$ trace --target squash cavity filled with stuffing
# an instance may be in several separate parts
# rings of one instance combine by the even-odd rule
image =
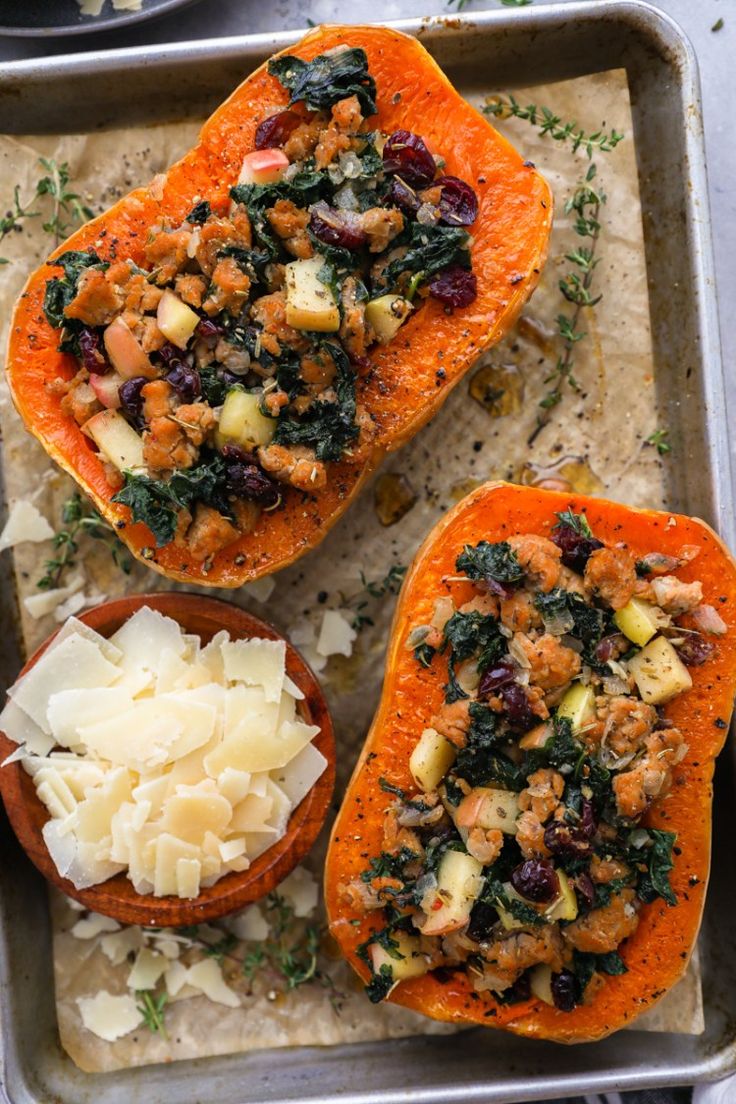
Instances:
[[[195,147],[147,188],[138,189],[74,234],[30,280],[17,306],[10,334],[8,373],[13,398],[27,426],[57,463],[70,472],[137,557],[173,579],[234,587],[291,562],[321,540],[386,452],[398,448],[432,416],[481,351],[507,331],[537,283],[549,236],[553,206],[547,183],[454,89],[418,41],[394,31],[373,27],[323,27],[255,71],[209,119]]]

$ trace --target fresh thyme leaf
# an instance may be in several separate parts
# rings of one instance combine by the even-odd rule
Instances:
[[[51,202],[51,213],[42,225],[44,231],[52,236],[55,245],[73,229],[93,216],[92,210],[83,203],[79,194],[69,189],[70,177],[69,165],[65,162],[59,165],[52,159],[39,158],[39,163],[45,173],[36,183],[33,195],[27,202],[21,202],[19,185],[14,188],[12,203],[4,216],[0,218],[0,243],[9,234],[22,228],[24,220],[41,217],[42,211],[36,208],[38,201],[48,197]],[[9,263],[7,259],[0,257],[0,265]]]
[[[530,5],[534,0],[500,0],[502,6],[513,7],[521,7]]]
[[[538,127],[540,136],[547,136],[556,141],[570,143],[573,153],[582,148],[591,158],[594,151],[610,152],[625,136],[614,129],[609,134],[599,130],[589,135],[574,121],[565,122],[547,107],[530,104],[523,107],[513,95],[503,96],[492,97],[482,110],[486,113],[499,118],[518,118]]]
[[[711,27],[711,32],[718,32],[724,27],[725,23],[724,19],[721,16]]]
[[[376,88],[374,79],[369,73],[367,55],[362,48],[341,48],[336,51],[320,55],[308,62],[291,55],[273,58],[268,64],[268,70],[290,93],[290,104],[303,101],[311,108],[329,108],[342,99],[355,95],[365,116],[376,114]]]
[[[103,543],[108,547],[114,563],[126,574],[130,572],[131,562],[118,539],[115,530],[78,491],[63,503],[61,514],[62,527],[54,534],[53,543],[57,554],[45,562],[43,576],[35,583],[40,590],[50,590],[61,586],[65,571],[75,564],[80,540],[85,536]]]
[[[135,995],[141,1003],[136,1006],[141,1013],[145,1025],[152,1033],[161,1035],[165,1040],[167,1036],[164,1020],[165,1010],[168,1000],[168,993],[164,991],[156,996],[152,990],[137,990]]]
[[[659,455],[663,456],[671,452],[672,448],[671,444],[667,440],[669,431],[665,428],[659,428],[652,433],[649,437],[647,437],[645,443],[648,445],[656,448]]]
[[[568,528],[577,534],[586,537],[594,537],[584,513],[577,514],[570,509],[555,513],[558,521],[552,529]]]

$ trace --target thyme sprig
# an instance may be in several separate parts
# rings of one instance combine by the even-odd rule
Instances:
[[[127,575],[130,571],[131,563],[118,539],[115,530],[79,492],[74,492],[63,504],[61,514],[62,527],[54,534],[53,543],[57,554],[45,562],[43,575],[37,582],[37,587],[42,590],[51,590],[60,586],[66,571],[75,564],[81,538],[85,536],[103,542],[108,548],[115,564]]]
[[[666,428],[658,428],[645,439],[645,444],[656,448],[659,455],[663,456],[671,452],[672,447],[667,438],[670,431]]]
[[[350,626],[357,632],[365,627],[374,625],[374,620],[367,611],[373,603],[379,601],[390,594],[395,595],[400,590],[407,567],[401,564],[393,564],[382,580],[369,580],[363,571],[359,572],[363,590],[348,598],[343,597],[343,605],[354,611],[355,615]]]
[[[573,308],[572,313],[561,313],[556,320],[558,334],[562,342],[562,351],[551,374],[544,381],[549,387],[539,404],[540,410],[535,427],[528,439],[528,445],[532,444],[551,419],[551,412],[561,402],[566,386],[578,393],[581,388],[573,373],[577,345],[587,336],[587,332],[579,328],[583,309],[594,307],[602,297],[592,293],[595,271],[600,261],[597,255],[601,226],[599,217],[601,208],[606,202],[606,195],[601,189],[592,187],[597,171],[595,163],[591,162],[583,181],[565,204],[565,214],[574,214],[573,229],[577,235],[589,241],[589,245],[581,245],[565,254],[565,259],[574,267],[559,280],[559,289],[564,298]]]
[[[84,204],[80,195],[70,189],[71,173],[67,161],[59,165],[52,159],[39,158],[39,164],[45,172],[35,184],[33,193],[28,200],[21,200],[20,185],[15,186],[11,205],[0,219],[0,243],[12,233],[21,231],[26,220],[41,217],[43,213],[38,204],[47,196],[50,200],[50,214],[42,226],[44,232],[52,236],[55,246],[73,229],[93,216],[93,211]],[[9,264],[8,258],[0,257],[0,265]]]
[[[613,129],[608,133],[602,130],[589,134],[579,127],[576,120],[565,122],[547,107],[534,104],[521,105],[512,94],[492,96],[483,108],[484,113],[503,119],[516,117],[538,127],[540,136],[549,137],[556,141],[570,143],[573,153],[582,148],[590,159],[594,152],[610,152],[623,139],[624,134]]]
[[[145,1026],[154,1034],[159,1033],[163,1039],[168,1038],[164,1023],[165,1011],[168,1000],[168,992],[163,992],[158,995],[149,990],[136,990],[136,996],[140,1002],[137,1007],[143,1018]]]

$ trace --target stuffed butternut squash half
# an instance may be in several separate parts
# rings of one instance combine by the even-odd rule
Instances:
[[[26,425],[53,458],[77,480],[135,555],[172,579],[232,587],[285,566],[320,541],[385,453],[399,447],[433,415],[479,353],[507,331],[537,283],[547,246],[553,208],[547,182],[458,94],[418,41],[390,29],[354,27],[321,27],[253,73],[203,126],[198,145],[147,188],[136,190],[74,234],[30,279],[16,309],[10,336],[8,372],[12,394]]]
[[[387,998],[440,1020],[488,1025],[535,1037],[570,1043],[596,1040],[629,1023],[661,997],[685,971],[698,932],[709,870],[713,766],[728,729],[736,683],[736,564],[711,529],[696,519],[625,507],[611,502],[497,483],[478,488],[439,522],[418,553],[400,595],[387,657],[383,697],[333,831],[326,869],[326,896],[332,933],[375,1001]]]

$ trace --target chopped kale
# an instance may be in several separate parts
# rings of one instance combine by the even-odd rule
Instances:
[[[359,155],[361,163],[362,176],[369,177],[373,177],[383,171],[383,160],[381,155],[376,147],[375,142],[377,135],[376,131],[366,135],[366,143],[365,147]]]
[[[381,279],[390,290],[396,288],[402,276],[407,273],[419,277],[422,283],[441,270],[451,265],[459,265],[465,268],[470,268],[470,255],[467,248],[469,239],[467,232],[459,228],[437,225],[425,226],[418,223],[412,223],[406,253],[388,264],[382,272]]]
[[[366,994],[371,1002],[375,1004],[379,1003],[387,997],[394,985],[393,974],[390,966],[385,963],[381,965],[379,973],[374,973],[365,988]]]
[[[676,833],[655,829],[648,829],[651,842],[649,847],[639,852],[640,861],[646,861],[648,871],[639,877],[637,893],[642,901],[649,904],[658,897],[663,898],[672,907],[678,903],[669,881],[669,873],[673,866],[672,850],[676,839]]]
[[[468,743],[478,748],[489,749],[497,745],[499,738],[498,714],[494,713],[490,706],[478,701],[472,701],[469,707],[470,724],[467,736]]]
[[[424,868],[427,873],[436,873],[442,858],[447,851],[457,851],[466,853],[465,845],[454,828],[452,834],[433,837],[428,844],[425,851]]]
[[[270,251],[250,249],[234,245],[226,245],[218,253],[218,257],[230,257],[234,259],[242,271],[250,278],[253,283],[264,282],[265,278],[265,267],[271,262],[271,255]]]
[[[323,346],[332,356],[337,368],[334,384],[335,401],[316,401],[310,406],[302,417],[298,419],[288,415],[279,419],[274,439],[276,443],[284,445],[305,445],[314,449],[316,458],[321,461],[332,461],[339,460],[346,448],[358,437],[359,431],[355,421],[356,408],[355,387],[355,376],[343,348],[332,342],[324,342]]]
[[[450,617],[445,626],[441,651],[445,650],[449,644],[455,660],[460,661],[467,659],[480,650],[485,650],[491,643],[495,644],[499,637],[505,648],[505,642],[499,631],[498,621],[493,616],[474,611],[467,613],[456,612]]]
[[[417,854],[407,848],[402,848],[399,852],[393,853],[382,851],[378,856],[371,858],[369,868],[361,872],[361,878],[366,884],[374,879],[386,877],[394,878],[406,882],[405,867],[418,859]]]
[[[448,662],[448,681],[443,687],[446,703],[450,704],[468,697],[467,693],[460,685],[457,679],[453,658],[452,660],[452,656]]]
[[[339,290],[341,279],[355,268],[356,262],[356,255],[351,251],[338,245],[330,245],[321,241],[308,228],[308,235],[315,251],[324,257],[326,263],[333,267],[334,273],[330,280],[322,280],[332,288],[334,296],[339,300]]]
[[[203,200],[195,205],[186,217],[186,221],[191,224],[195,224],[202,225],[210,218],[212,214],[211,206],[208,200]]]
[[[245,205],[249,216],[255,238],[271,259],[282,256],[284,252],[282,243],[274,233],[266,217],[266,209],[272,207],[280,199],[290,200],[302,209],[319,200],[329,184],[329,177],[325,174],[307,169],[299,172],[287,181],[282,181],[271,184],[239,184],[230,189],[230,195],[234,202]]]
[[[583,654],[583,661],[593,666],[600,665],[595,656],[595,649],[600,640],[612,628],[611,615],[601,609],[588,605],[580,595],[568,592],[568,608],[574,622],[571,634],[582,642],[584,647]]]
[[[498,750],[499,738],[504,739],[498,728],[498,718],[487,705],[477,702],[472,702],[469,707],[471,722],[468,730],[466,746],[459,751],[453,769],[455,775],[466,780],[472,786],[482,786],[492,782],[506,789],[518,792],[526,786],[526,776],[512,760]]]
[[[482,901],[501,907],[521,923],[533,926],[542,925],[546,923],[545,917],[534,909],[514,896],[509,896],[501,882],[491,878],[487,880],[481,895]]]
[[[560,588],[555,588],[547,593],[539,591],[534,597],[534,605],[542,617],[545,623],[565,618],[565,615],[569,615],[568,602],[568,592]]]
[[[47,320],[53,328],[63,330],[60,350],[79,355],[78,335],[85,326],[78,320],[65,318],[64,312],[75,297],[77,293],[79,279],[83,272],[90,268],[106,269],[109,265],[102,261],[94,251],[66,251],[49,264],[63,268],[63,277],[55,277],[47,281],[44,297],[43,308]]]
[[[202,366],[199,370],[202,392],[204,398],[210,406],[217,407],[223,404],[227,393],[231,386],[226,384],[219,373],[218,365],[214,363]]]
[[[492,580],[499,583],[517,583],[523,579],[524,572],[515,554],[508,543],[504,541],[493,543],[481,541],[475,546],[466,545],[456,561],[456,570],[465,573],[472,581],[485,581]]]
[[[364,117],[376,114],[376,88],[374,79],[369,73],[367,55],[362,48],[341,48],[336,51],[320,55],[308,62],[291,55],[273,58],[268,64],[268,71],[290,92],[290,105],[303,100],[311,109],[329,108],[341,100],[353,95],[357,97]]]
[[[444,781],[445,796],[448,803],[454,807],[459,805],[465,795],[462,789],[452,777],[447,777]]]
[[[170,543],[176,532],[178,510],[183,509],[191,510],[196,502],[202,502],[229,516],[230,512],[225,485],[225,463],[218,453],[207,456],[192,468],[176,470],[168,481],[157,480],[145,475],[128,471],[124,473],[125,483],[122,489],[113,497],[113,501],[122,503],[130,508],[135,522],[144,522],[151,530],[159,547]]]
[[[598,883],[595,885],[594,898],[592,908],[596,909],[604,907],[611,903],[612,898],[624,888],[630,884],[629,878],[619,878],[607,883]]]
[[[609,803],[612,793],[612,779],[611,772],[606,768],[594,757],[586,757],[585,764],[587,773],[584,769],[585,781],[592,791],[592,803],[598,813]]]
[[[429,668],[436,653],[436,649],[431,645],[425,642],[417,644],[414,650],[414,657],[421,666],[425,668]]]
[[[596,971],[610,976],[619,976],[629,971],[618,952],[614,951],[603,954],[586,953],[575,950],[573,954],[573,971],[576,977],[580,990],[581,998]]]
[[[590,538],[594,536],[591,530],[585,514],[576,514],[570,509],[556,513],[558,521],[553,529],[568,528],[578,535]]]
[[[276,372],[276,378],[279,388],[287,393],[290,400],[301,392],[304,382],[301,377],[300,370],[300,359],[298,355],[286,353],[277,363]]]

